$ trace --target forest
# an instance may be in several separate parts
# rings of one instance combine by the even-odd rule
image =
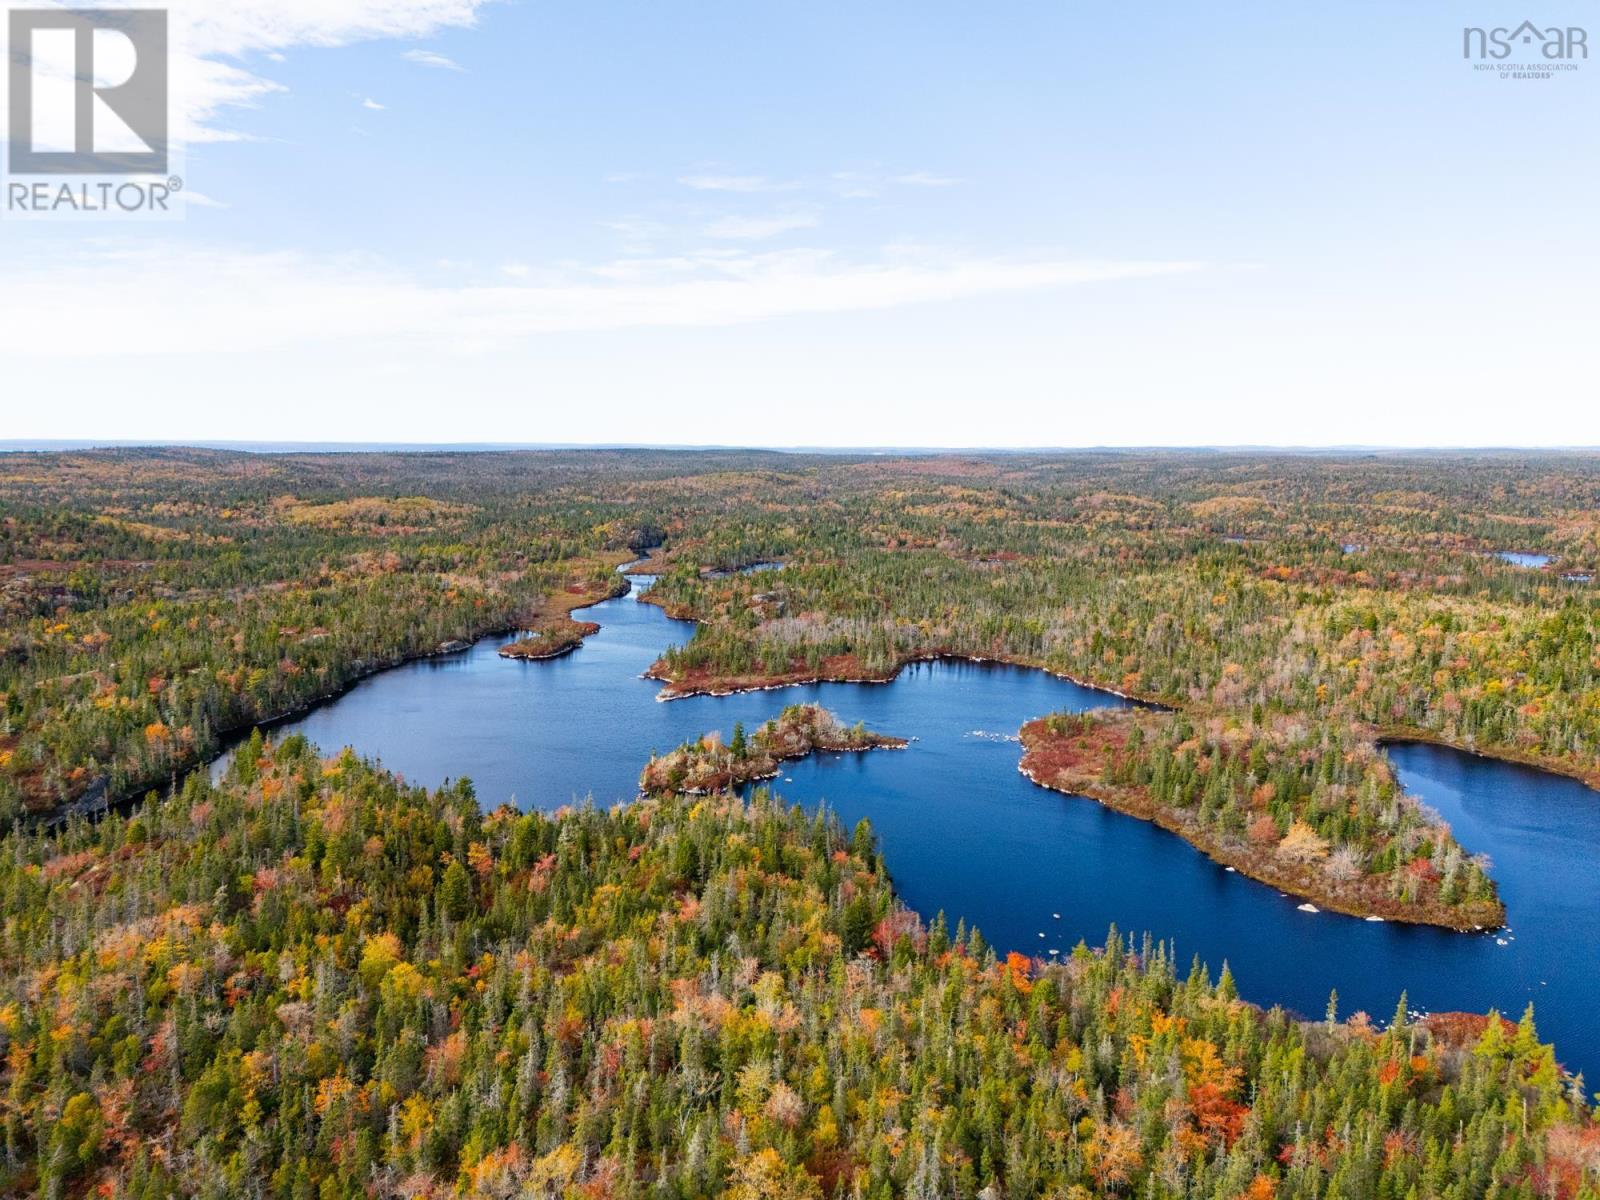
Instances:
[[[1405,1003],[1381,1032],[1364,1013],[1307,1022],[1242,1001],[1229,974],[1175,961],[1169,946],[1119,936],[1050,965],[989,949],[978,931],[920,919],[897,903],[866,825],[852,832],[772,798],[658,796],[606,810],[482,813],[467,783],[435,792],[405,786],[347,753],[326,759],[298,737],[276,746],[255,735],[216,785],[200,773],[131,816],[12,836],[0,861],[0,1040],[5,1052],[0,1190],[45,1196],[500,1197],[958,1197],[1535,1198],[1599,1196],[1600,1133],[1579,1080],[1564,1075],[1528,1015],[1407,1019]]]
[[[1600,653],[1593,579],[1600,553],[1600,461],[1590,456],[1256,456],[1201,454],[870,458],[743,453],[606,452],[366,455],[278,455],[125,450],[0,457],[0,821],[138,795],[211,755],[225,739],[336,693],[370,671],[491,632],[552,626],[583,598],[609,594],[616,564],[651,550],[665,574],[652,599],[703,623],[692,641],[656,666],[675,692],[818,678],[884,678],[908,660],[950,654],[1022,662],[1205,715],[1288,715],[1379,735],[1423,737],[1600,779]],[[779,576],[721,570],[771,558],[788,564]],[[1503,561],[1506,551],[1549,558],[1538,570]]]
[[[1033,778],[1163,822],[1218,859],[1340,910],[1466,928],[1503,919],[1491,865],[1401,790],[1379,749],[1384,740],[1427,739],[1600,782],[1600,457],[1585,455],[1279,455],[1212,452],[893,456],[643,451],[258,455],[197,449],[0,454],[0,1107],[6,1135],[0,1193],[57,1196],[505,1196],[972,1197],[1592,1197],[1600,1193],[1600,1139],[1582,1080],[1566,1075],[1526,1014],[1303,1017],[1251,1007],[1225,971],[1176,962],[1171,946],[1116,934],[1055,964],[992,952],[979,933],[899,906],[868,828],[846,833],[763,792],[745,803],[721,790],[783,758],[796,727],[683,747],[644,767],[648,795],[612,811],[481,812],[469,783],[427,793],[358,760],[258,732],[389,666],[518,630],[527,653],[585,652],[573,610],[617,590],[617,567],[644,557],[661,579],[647,598],[700,625],[651,669],[667,696],[826,679],[886,680],[909,662],[951,656],[1035,666],[1149,705],[1085,718],[1040,713],[1024,733]],[[213,784],[199,767],[237,743],[229,776]]]

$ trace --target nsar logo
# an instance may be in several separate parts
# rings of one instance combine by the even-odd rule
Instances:
[[[1588,58],[1587,30],[1581,27],[1537,26],[1531,21],[1525,21],[1516,28],[1502,27],[1490,29],[1471,27],[1464,28],[1462,55],[1464,59],[1504,61],[1517,51],[1530,52],[1536,48],[1543,59],[1553,62]]]

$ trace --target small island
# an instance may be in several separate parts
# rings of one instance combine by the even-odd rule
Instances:
[[[1238,724],[1217,717],[1203,724],[1182,713],[1124,709],[1049,716],[1023,726],[1021,772],[1040,786],[1093,799],[1178,834],[1220,864],[1310,902],[1304,909],[1467,930],[1499,928],[1506,917],[1484,859],[1468,856],[1440,816],[1405,794],[1387,759],[1356,729],[1344,736],[1288,720]]]
[[[598,632],[601,628],[597,623],[576,621],[566,617],[554,617],[546,620],[522,638],[501,648],[498,655],[505,658],[528,660],[552,659],[569,653],[578,648],[586,638]]]
[[[905,749],[906,740],[872,733],[859,724],[848,728],[834,714],[818,705],[792,705],[747,737],[741,725],[736,725],[731,740],[725,743],[717,732],[650,760],[639,777],[642,794],[707,794],[733,788],[748,782],[776,777],[780,762],[804,758],[817,751],[858,752],[879,749]]]

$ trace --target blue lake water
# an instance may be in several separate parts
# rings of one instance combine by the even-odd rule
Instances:
[[[420,661],[375,676],[274,735],[301,732],[328,751],[350,745],[412,781],[429,785],[469,774],[486,808],[509,802],[548,810],[589,797],[602,805],[634,797],[639,772],[650,753],[741,721],[751,729],[789,704],[811,700],[876,730],[915,739],[908,751],[824,756],[791,764],[772,788],[799,804],[827,803],[848,826],[870,817],[901,896],[926,917],[940,910],[978,926],[996,948],[1044,955],[1103,940],[1109,925],[1174,941],[1184,959],[1197,953],[1215,969],[1227,960],[1246,998],[1320,1016],[1334,987],[1344,1014],[1361,1008],[1386,1021],[1404,989],[1413,1009],[1520,1012],[1531,999],[1563,1062],[1600,1080],[1600,1034],[1591,1017],[1600,982],[1600,795],[1573,781],[1430,746],[1391,747],[1405,785],[1443,813],[1467,849],[1491,855],[1511,926],[1497,934],[1463,934],[1298,911],[1298,901],[1219,867],[1171,834],[1093,803],[1037,788],[1018,773],[1020,725],[1050,711],[1121,704],[1117,698],[1032,670],[954,663],[914,665],[888,686],[831,684],[659,703],[659,685],[639,677],[668,645],[688,639],[693,627],[630,595],[587,610],[603,629],[569,657],[539,663],[500,660],[496,650],[510,638],[488,639],[462,654]]]
[[[1551,561],[1551,556],[1540,554],[1511,551],[1499,551],[1496,556],[1513,565],[1531,569],[1541,569]]]

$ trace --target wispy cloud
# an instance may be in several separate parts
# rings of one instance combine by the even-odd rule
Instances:
[[[640,259],[537,272],[516,262],[500,268],[511,282],[456,286],[430,284],[384,263],[286,254],[229,254],[197,251],[175,243],[40,257],[11,271],[0,299],[0,354],[36,356],[255,353],[302,345],[424,344],[444,349],[505,347],[539,335],[645,327],[715,327],[808,314],[887,309],[1000,294],[1177,274],[1198,269],[1195,263],[976,258],[919,250],[850,261],[824,251],[715,252],[665,259]]]
[[[466,69],[457,62],[446,56],[430,51],[419,49],[410,49],[401,54],[404,60],[417,65],[434,69],[462,72]]]
[[[284,51],[296,47],[337,47],[370,40],[427,38],[445,29],[473,26],[480,8],[491,0],[171,0],[167,7],[172,34],[169,70],[174,137],[193,143],[240,140],[242,135],[227,123],[228,110],[253,107],[284,89],[277,81],[257,72],[254,63],[267,68],[284,60]],[[10,58],[6,27],[0,21],[0,59]],[[5,120],[9,98],[0,88],[0,128]],[[450,61],[426,51],[409,51],[406,56],[421,54],[442,60],[423,64],[440,66]]]
[[[900,173],[893,173],[876,170],[847,170],[834,172],[830,177],[831,188],[840,197],[848,199],[876,199],[894,186],[930,188],[943,188],[955,186],[963,181],[954,177],[923,170]]]
[[[963,181],[957,178],[926,171],[917,171],[895,176],[891,180],[898,184],[909,186],[941,188],[955,186]]]
[[[362,100],[362,107],[368,110],[375,111],[384,111],[386,106],[369,97]]]
[[[731,216],[715,221],[704,229],[705,235],[713,238],[735,240],[763,240],[789,232],[817,228],[820,222],[815,215],[807,213],[783,213],[764,216]]]
[[[642,217],[629,215],[614,219],[597,222],[603,228],[620,235],[622,245],[632,253],[645,253],[660,239],[671,234],[671,228],[661,223]]]
[[[679,177],[678,183],[695,190],[729,192],[749,194],[754,193],[797,190],[801,185],[795,182],[775,181],[765,176],[710,173],[699,173]]]

